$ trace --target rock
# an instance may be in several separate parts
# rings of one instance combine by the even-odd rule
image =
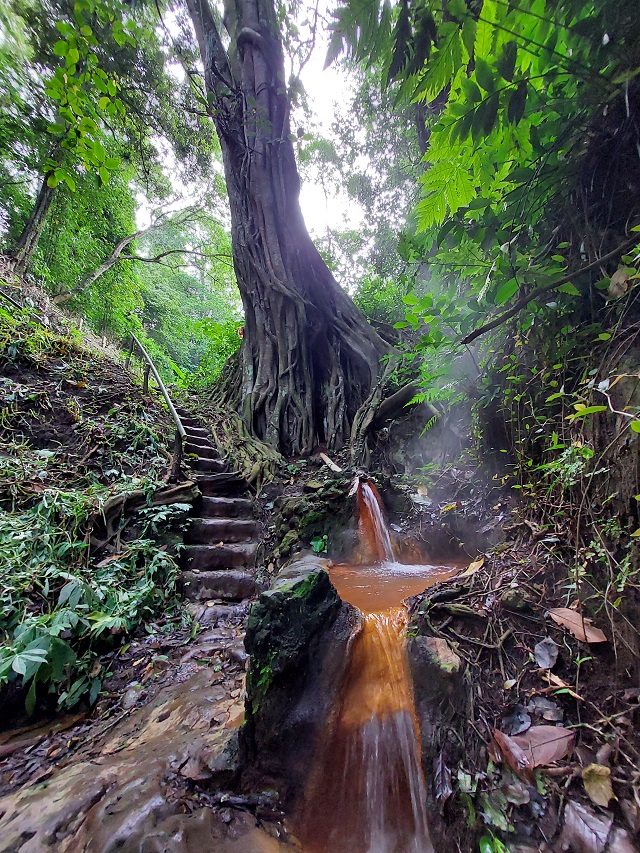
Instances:
[[[277,788],[286,806],[291,807],[303,790],[318,738],[323,734],[329,714],[334,705],[348,659],[347,646],[351,635],[359,623],[358,611],[340,600],[325,569],[326,561],[313,555],[294,561],[279,573],[270,589],[262,594],[252,606],[248,620],[245,644],[250,656],[247,679],[246,724],[241,730],[241,755],[248,766],[242,781],[250,786]]]
[[[452,675],[456,674],[460,671],[461,661],[459,657],[451,648],[448,643],[444,638],[430,637],[417,637],[415,639],[418,645],[422,647],[422,651],[428,658],[431,666],[436,667],[439,672],[445,675]]]
[[[242,645],[234,645],[226,650],[226,654],[229,660],[243,667],[244,667],[248,658],[248,654]]]
[[[516,589],[508,589],[501,595],[501,602],[507,609],[518,612],[524,612],[530,609],[530,603],[523,591]]]
[[[341,606],[341,602],[322,565],[324,561],[312,557],[297,561],[279,573],[270,589],[262,593],[250,610],[245,641],[246,649],[252,658],[248,679],[248,692],[253,701],[258,701],[264,688],[273,677],[286,671],[306,650],[314,634],[322,627],[334,620]]]
[[[469,699],[465,686],[463,666],[460,658],[444,638],[419,635],[412,638],[407,645],[407,651],[414,689],[415,707],[420,730],[422,746],[422,763],[426,780],[432,780],[434,764],[445,748],[451,767],[462,757],[455,754],[457,741],[454,736],[454,731],[467,724]],[[431,816],[430,831],[434,848],[438,850],[448,850],[447,828],[441,818],[440,806],[432,783],[427,785],[427,808]]]
[[[299,542],[299,538],[298,534],[296,530],[289,530],[285,535],[281,541],[279,548],[281,554],[288,554],[292,547]]]
[[[212,809],[203,809],[186,816],[169,780],[177,775],[219,787],[230,785],[238,773],[238,729],[211,725],[220,715],[224,720],[233,704],[229,696],[219,702],[211,701],[218,675],[206,668],[182,682],[165,687],[143,708],[131,710],[97,743],[90,741],[73,756],[73,761],[55,771],[51,778],[0,798],[0,852],[5,853],[76,853],[105,853],[119,849],[136,853],[190,853],[194,850],[236,851],[240,853],[284,848],[259,845],[257,835],[248,843],[256,825],[253,819],[233,833],[226,833]]]
[[[144,694],[143,686],[138,682],[133,682],[122,697],[121,701],[121,705],[125,710],[129,710],[133,708]]]
[[[215,598],[232,601],[240,601],[250,598],[256,591],[255,579],[251,571],[247,570],[229,570],[203,571],[183,571],[181,576],[186,596],[192,600],[199,601]]]
[[[187,606],[194,619],[203,627],[215,627],[219,622],[243,617],[246,613],[248,609],[247,604],[225,604],[212,601],[208,601],[204,604],[190,603]]]
[[[429,716],[451,717],[459,707],[459,692],[462,687],[461,660],[449,645],[445,639],[428,636],[418,636],[411,639],[408,645],[408,653],[416,697],[416,704],[420,715],[421,708],[426,710]]]
[[[323,482],[315,480],[311,480],[304,484],[304,490],[308,492],[316,492],[323,489],[325,484]]]

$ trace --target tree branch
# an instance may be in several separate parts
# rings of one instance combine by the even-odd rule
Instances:
[[[187,249],[173,249],[166,250],[153,257],[147,257],[136,255],[125,255],[121,256],[120,260],[140,261],[146,263],[158,263],[167,256],[174,254],[184,254],[193,255],[198,257],[224,259],[232,259],[232,255],[225,253],[210,253]]]
[[[464,337],[460,342],[463,346],[469,344],[487,332],[492,330],[514,316],[531,302],[552,291],[568,283],[573,279],[582,274],[596,268],[622,254],[638,244],[638,238],[634,237],[600,258],[568,274],[554,283],[540,287],[518,300],[514,306],[501,314],[493,320],[479,327]]]
[[[70,295],[83,291],[120,260],[128,259],[149,260],[144,258],[135,256],[123,256],[122,253],[126,247],[139,238],[163,229],[171,225],[184,225],[193,220],[197,220],[200,214],[199,209],[193,205],[178,212],[173,212],[166,210],[157,210],[153,212],[151,225],[139,230],[122,238],[117,242],[109,256],[97,267],[91,272],[87,274],[81,282],[69,292]],[[170,250],[174,252],[185,252],[189,250]]]

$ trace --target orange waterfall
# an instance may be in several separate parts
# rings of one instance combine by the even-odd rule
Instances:
[[[401,600],[458,571],[450,566],[403,566],[396,562],[379,495],[373,484],[360,481],[358,492],[360,541],[373,562],[371,566],[334,566],[329,573],[342,599],[360,608],[363,628],[354,641],[351,657],[335,718],[312,771],[297,828],[305,853],[433,853],[427,826],[425,785],[421,765],[421,751],[404,640],[408,614]]]

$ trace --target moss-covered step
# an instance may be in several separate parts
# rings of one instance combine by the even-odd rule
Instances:
[[[181,582],[185,598],[191,601],[207,601],[215,599],[220,599],[226,601],[242,601],[256,594],[256,584],[255,579],[250,571],[226,570],[217,571],[204,571],[200,572],[186,571],[181,574]]]

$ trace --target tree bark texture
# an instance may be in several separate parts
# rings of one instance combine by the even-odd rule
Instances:
[[[34,206],[26,223],[11,252],[13,260],[13,271],[18,277],[23,277],[29,268],[31,260],[44,229],[48,212],[55,193],[55,188],[49,186],[47,180],[51,173],[44,175]]]
[[[224,24],[231,40],[228,48],[222,43],[220,27],[207,0],[186,0],[201,51],[211,112],[220,139],[230,205],[235,272],[245,311],[245,332],[240,355],[240,370],[234,400],[254,434],[288,454],[307,454],[320,443],[336,449],[347,443],[357,410],[366,402],[379,377],[380,358],[390,350],[339,286],[309,238],[299,204],[299,179],[290,132],[288,95],[286,90],[283,53],[272,0],[225,0]]]

